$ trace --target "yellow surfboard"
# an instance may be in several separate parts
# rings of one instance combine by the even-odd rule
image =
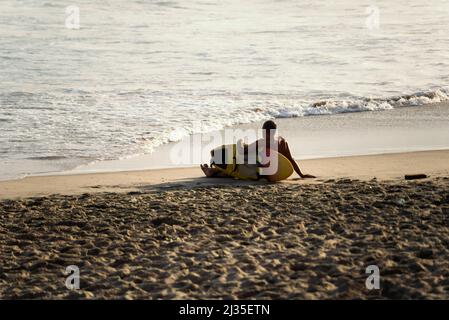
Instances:
[[[236,169],[235,163],[233,164],[236,157],[236,149],[235,145],[223,145],[216,148],[211,152],[212,158],[211,165],[220,170],[223,174],[228,175],[237,179],[248,180],[257,180],[257,171],[254,170],[254,178],[250,173],[238,169],[245,169],[244,165]],[[273,158],[277,154],[278,158],[277,169],[275,173],[269,168],[267,168],[264,174],[264,168],[259,168],[262,179],[264,175],[270,177],[269,181],[276,182],[286,179],[295,171],[290,161],[283,155],[273,150],[271,150]],[[219,161],[219,163],[227,163],[226,168],[221,168],[215,164],[215,161]],[[259,150],[259,158],[262,158],[263,150]]]
[[[285,156],[281,154],[276,152],[278,156],[278,166],[276,174],[270,175],[270,180],[273,181],[279,181],[287,179],[294,171],[294,169],[291,163]],[[272,151],[270,152],[274,152],[276,151]]]

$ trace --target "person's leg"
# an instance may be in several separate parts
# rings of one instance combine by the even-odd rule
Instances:
[[[210,167],[206,164],[202,165],[201,163],[200,167],[203,171],[206,176],[209,177],[218,177],[220,176],[219,172],[220,173],[217,169]]]

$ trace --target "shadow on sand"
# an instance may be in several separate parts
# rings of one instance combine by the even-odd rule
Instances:
[[[260,185],[265,185],[274,184],[276,183],[271,183],[263,179],[258,181],[239,180],[225,177],[221,178],[215,178],[199,177],[201,178],[181,179],[175,180],[173,181],[155,184],[143,185],[135,187],[139,190],[133,193],[144,193],[152,191],[165,190],[184,188],[209,187],[226,186],[237,186]]]

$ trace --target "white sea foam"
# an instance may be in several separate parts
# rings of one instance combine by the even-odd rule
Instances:
[[[276,118],[284,118],[319,115],[328,115],[351,112],[374,111],[390,110],[394,108],[416,106],[422,106],[428,104],[449,101],[449,90],[446,88],[439,88],[439,89],[386,98],[356,98],[345,100],[335,100],[329,99],[316,102],[310,104],[269,110],[268,114]]]

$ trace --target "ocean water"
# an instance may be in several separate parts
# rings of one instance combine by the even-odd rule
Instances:
[[[420,106],[449,99],[449,2],[445,0],[419,1],[329,1],[267,0],[179,1],[109,0],[103,1],[1,0],[0,8],[0,178],[12,178],[29,174],[64,170],[97,160],[114,159],[153,152],[160,145],[198,131],[211,131],[238,124],[280,117],[299,117]],[[79,9],[79,29],[73,18]]]

